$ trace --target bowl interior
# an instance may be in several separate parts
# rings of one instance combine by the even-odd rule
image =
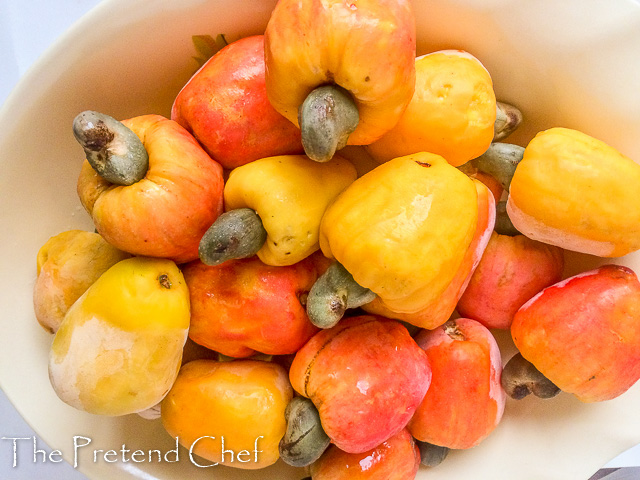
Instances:
[[[230,0],[168,0],[151,4],[142,0],[106,0],[79,22],[44,55],[23,79],[0,111],[1,214],[5,232],[0,238],[3,270],[0,285],[3,303],[0,343],[0,385],[24,417],[53,449],[58,449],[91,478],[158,478],[291,479],[304,478],[305,472],[279,464],[264,471],[241,471],[224,467],[198,468],[189,460],[188,451],[180,448],[180,462],[93,462],[93,450],[119,449],[123,443],[132,450],[174,450],[176,442],[165,433],[159,421],[146,421],[135,415],[118,418],[101,418],[77,411],[59,401],[50,387],[46,369],[50,337],[36,324],[31,301],[37,249],[51,236],[69,228],[94,229],[74,190],[83,154],[70,132],[74,115],[85,109],[99,110],[121,119],[151,112],[168,116],[173,98],[197,68],[191,36],[224,33],[229,41],[263,31],[276,0],[241,2]],[[492,74],[498,98],[521,107],[526,123],[508,140],[523,145],[538,131],[555,126],[575,127],[612,145],[631,158],[640,159],[640,89],[636,88],[640,79],[640,6],[631,0],[566,0],[560,4],[553,0],[415,0],[419,54],[447,48],[465,49],[480,59]],[[636,386],[618,399],[600,404],[582,404],[566,393],[545,402],[534,399],[508,401],[503,422],[487,440],[472,450],[455,452],[437,469],[419,472],[418,478],[522,478],[523,468],[530,478],[588,478],[600,465],[640,441],[640,386]],[[568,253],[567,275],[604,263],[601,259]],[[74,457],[73,436],[89,437],[93,442]],[[507,334],[497,333],[506,360],[514,351]],[[615,261],[639,269],[640,256],[633,254]]]

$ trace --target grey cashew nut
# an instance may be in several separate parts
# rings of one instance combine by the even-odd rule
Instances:
[[[544,399],[551,398],[558,394],[560,390],[557,386],[542,374],[532,363],[527,361],[519,352],[508,361],[503,370],[501,380],[502,385],[508,395],[514,399],[519,400],[527,396],[532,393],[536,396]]]
[[[431,443],[418,441],[416,439],[416,443],[420,452],[421,458],[421,464],[428,467],[434,467],[440,464],[446,458],[448,454],[450,449],[446,447],[432,444]]]
[[[349,136],[356,128],[359,122],[359,114],[358,109],[352,97],[348,91],[337,85],[323,85],[313,90],[299,108],[298,117],[302,138],[302,142],[306,155],[313,160],[320,162],[327,162],[332,158],[336,151],[346,146]]]
[[[204,234],[199,244],[199,257],[202,263],[210,266],[217,265],[232,259],[248,258],[256,254],[263,246],[267,238],[267,233],[260,218],[254,210],[247,208],[242,208],[226,212],[220,215]]]
[[[279,445],[280,456],[284,462],[291,466],[302,467],[312,464],[322,455],[330,443],[330,439],[323,430],[318,411],[310,399],[303,397],[294,397],[290,402],[285,410],[285,414],[287,426],[285,434]]]
[[[523,120],[523,116],[520,110],[514,106],[503,102],[497,101],[496,110],[497,113],[494,125],[494,136],[493,141],[498,142],[504,139],[516,130]]]
[[[123,123],[108,115],[93,111],[87,110],[76,116],[73,122],[73,132],[76,139],[84,149],[87,160],[96,172],[103,178],[109,182],[117,185],[126,186],[134,184],[144,178],[149,167],[149,159],[148,154],[142,142],[134,132],[127,127]]]
[[[523,157],[525,148],[517,145],[497,142],[499,143],[492,143],[488,150],[480,156],[470,161],[472,166],[478,170],[492,176],[499,181],[505,190],[509,191],[511,181],[518,165]]]
[[[311,288],[307,300],[307,313],[311,322],[318,327],[323,329],[330,328],[337,324],[347,309],[361,306],[372,301],[376,298],[376,294],[370,290],[361,286],[354,280],[352,275],[339,262],[334,262],[329,267],[318,279]]]

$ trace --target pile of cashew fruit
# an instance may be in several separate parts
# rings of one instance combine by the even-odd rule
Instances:
[[[537,134],[525,147],[502,142],[524,120],[517,107],[496,100],[490,72],[469,52],[448,49],[417,56],[414,14],[409,0],[279,0],[263,34],[235,40],[208,59],[176,95],[169,118],[151,113],[120,121],[100,111],[79,112],[70,131],[80,143],[77,194],[96,231],[67,230],[49,239],[38,252],[34,299],[36,320],[53,335],[48,366],[52,387],[62,401],[84,412],[110,416],[134,414],[157,420],[184,446],[202,458],[237,468],[260,469],[281,460],[314,479],[413,479],[421,468],[436,468],[451,449],[471,449],[491,434],[502,419],[507,397],[551,397],[562,391],[583,402],[607,401],[625,393],[640,377],[640,284],[633,270],[613,263],[564,279],[564,250],[606,258],[622,257],[640,248],[640,166],[606,143],[577,130],[555,126]],[[224,438],[224,448],[250,452],[260,437],[260,456],[253,461],[222,461],[220,442],[206,437]],[[519,354],[504,360],[492,332],[509,329]],[[368,169],[346,154],[355,147],[372,161]]]

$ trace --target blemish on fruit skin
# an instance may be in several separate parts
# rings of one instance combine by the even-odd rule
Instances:
[[[455,321],[450,320],[445,323],[442,327],[445,332],[451,339],[461,341],[465,341],[466,337],[463,333],[458,327]]]
[[[370,387],[369,382],[365,380],[359,380],[356,384],[356,386],[362,395],[367,395],[369,387]]]
[[[173,286],[167,274],[162,274],[158,276],[158,281],[160,285],[164,288],[169,289]]]
[[[427,168],[432,166],[432,165],[426,162],[422,162],[416,161],[416,163],[420,166]]]

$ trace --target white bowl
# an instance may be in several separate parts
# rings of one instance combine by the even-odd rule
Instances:
[[[0,280],[3,313],[0,325],[0,385],[23,416],[52,448],[61,450],[68,461],[74,462],[73,436],[91,437],[91,445],[79,451],[78,468],[92,479],[145,478],[300,479],[305,471],[280,464],[266,470],[251,472],[224,467],[196,468],[182,448],[179,462],[93,462],[91,451],[97,449],[174,449],[174,442],[156,421],[146,421],[135,415],[118,418],[102,418],[77,411],[59,401],[50,386],[47,374],[47,355],[51,337],[36,323],[31,301],[37,249],[51,236],[69,228],[93,229],[90,219],[81,208],[74,189],[83,155],[69,128],[75,115],[85,109],[101,110],[120,119],[146,113],[168,114],[174,97],[196,68],[191,35],[224,33],[229,40],[263,32],[275,0],[168,0],[153,3],[143,0],[106,0],[80,21],[31,69],[8,99],[0,113],[0,143],[2,226],[1,249],[3,274]],[[482,60],[493,76],[498,97],[523,109],[525,124],[511,140],[524,144],[538,131],[553,126],[574,127],[605,141],[636,160],[640,159],[640,6],[631,0],[415,0],[419,54],[446,48],[466,49]],[[586,479],[615,455],[640,442],[640,384],[617,399],[599,404],[583,404],[566,393],[546,402],[533,398],[508,402],[504,419],[494,433],[475,449],[453,452],[440,467],[418,473],[418,479]],[[600,264],[602,260],[569,253],[567,275]],[[634,254],[616,261],[640,271],[640,257]],[[505,335],[499,335],[507,359],[513,351]]]

